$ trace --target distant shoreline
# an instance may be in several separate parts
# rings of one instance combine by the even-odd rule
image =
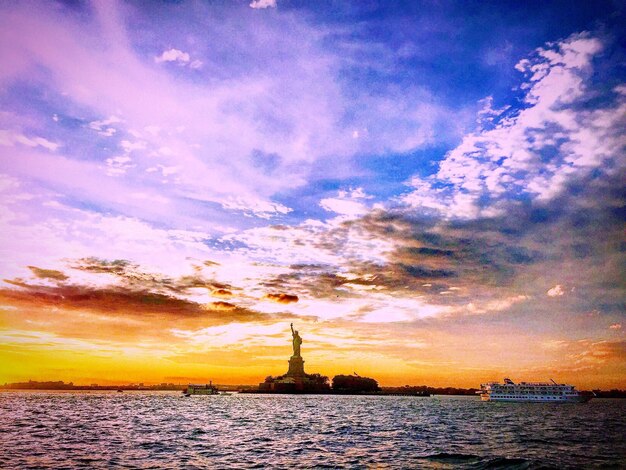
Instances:
[[[59,381],[30,381],[28,382],[6,383],[0,386],[0,391],[9,391],[13,390],[22,391],[124,391],[182,391],[186,389],[187,384],[164,383],[152,385],[137,384],[115,385],[76,385]],[[322,394],[329,395],[406,396],[426,397],[432,395],[447,396],[476,396],[477,389],[471,388],[467,389],[452,387],[432,387],[424,385],[420,386],[388,387],[381,387],[381,390],[376,392],[332,391]],[[278,394],[259,391],[258,387],[253,385],[222,385],[216,384],[215,386],[218,390],[226,392],[236,392],[248,394],[256,393],[263,394]],[[626,398],[626,390],[613,389],[609,390],[601,390],[597,389],[592,391],[597,398]]]

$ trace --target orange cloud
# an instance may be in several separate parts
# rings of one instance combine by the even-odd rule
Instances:
[[[69,310],[92,310],[110,313],[133,313],[139,315],[143,313],[190,314],[199,314],[201,310],[198,304],[179,298],[145,290],[133,290],[125,287],[109,286],[100,288],[78,285],[67,285],[52,287],[28,284],[19,280],[5,281],[22,289],[0,289],[0,299],[33,305],[52,306]]]
[[[217,297],[219,297],[228,298],[233,296],[232,292],[229,290],[219,288],[221,289],[216,289],[212,291],[211,295]]]
[[[270,293],[262,297],[275,302],[286,304],[298,302],[299,298],[297,295],[294,295],[282,293],[276,294]]]
[[[0,288],[0,303],[44,316],[53,308],[69,313],[74,312],[90,312],[105,318],[131,318],[139,320],[157,316],[161,321],[179,321],[188,322],[193,319],[209,324],[222,324],[234,321],[258,321],[266,318],[265,314],[244,308],[225,302],[215,302],[207,305],[182,298],[175,295],[156,292],[149,289],[114,285],[99,287],[71,284],[48,286],[28,283],[19,279],[4,281],[17,288]],[[229,311],[228,315],[210,313],[218,311],[222,312]]]
[[[220,311],[230,311],[234,310],[238,308],[237,306],[231,303],[222,301],[217,301],[206,305],[205,308],[208,309]]]

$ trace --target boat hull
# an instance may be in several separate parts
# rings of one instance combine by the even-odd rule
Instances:
[[[185,396],[198,395],[218,395],[220,394],[219,390],[211,384],[189,384],[187,388],[182,392]]]
[[[512,398],[488,397],[481,396],[481,401],[498,402],[506,402],[529,403],[557,403],[555,404],[564,403],[585,403],[589,401],[592,397],[585,396],[581,396],[561,398]]]

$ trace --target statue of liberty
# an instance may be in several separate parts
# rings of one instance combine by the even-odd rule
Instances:
[[[293,356],[291,357],[300,357],[300,350],[302,342],[302,340],[297,330],[295,332],[293,327],[293,323],[291,323],[292,338],[293,348]]]

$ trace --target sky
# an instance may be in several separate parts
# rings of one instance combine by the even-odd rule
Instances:
[[[377,379],[381,385],[420,385],[474,387],[491,380],[556,380],[587,388],[626,388],[625,206],[626,156],[626,13],[623,1],[321,1],[265,0],[89,2],[88,1],[4,2],[0,7],[0,361],[0,381],[61,380],[82,384],[213,382],[227,384],[253,384],[286,372],[291,349],[290,322],[300,332],[306,372],[328,375],[357,373]]]

